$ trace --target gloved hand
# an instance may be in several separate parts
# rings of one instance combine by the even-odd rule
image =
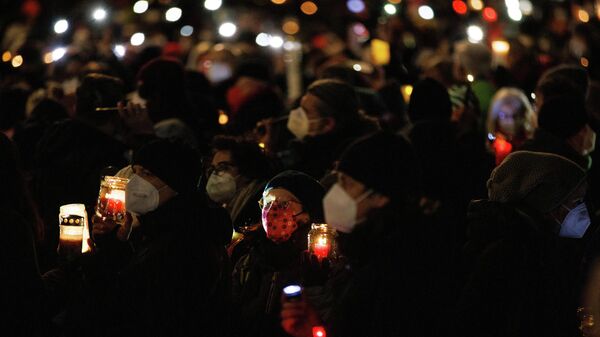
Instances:
[[[327,258],[319,259],[316,255],[312,254],[308,251],[304,251],[301,256],[300,264],[301,263],[303,281],[302,284],[309,287],[314,286],[323,285],[327,281],[329,274],[331,270],[331,261]]]

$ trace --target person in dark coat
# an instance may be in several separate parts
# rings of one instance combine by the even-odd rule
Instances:
[[[339,232],[338,246],[343,259],[333,263],[332,270],[321,284],[315,277],[312,284],[304,283],[305,295],[303,300],[291,302],[284,300],[281,316],[283,329],[294,337],[310,337],[314,326],[322,326],[326,331],[327,336],[371,336],[436,335],[428,333],[438,312],[436,307],[431,305],[429,291],[433,291],[427,279],[427,243],[420,231],[417,200],[420,175],[414,152],[406,140],[390,134],[378,133],[356,140],[340,157],[337,182],[329,191],[323,201],[326,222]]]
[[[591,233],[589,213],[583,200],[587,187],[585,171],[575,163],[559,155],[524,151],[518,151],[511,154],[493,172],[488,182],[489,200],[474,201],[469,208],[468,239],[463,251],[463,269],[465,273],[465,282],[457,305],[456,334],[462,336],[577,336],[576,311],[579,296],[578,292],[581,273],[584,238]]]
[[[44,244],[40,248],[40,264],[43,272],[55,266],[55,253],[58,241],[57,211],[61,205],[73,203],[83,203],[88,206],[96,205],[101,172],[107,166],[123,167],[127,164],[128,147],[121,140],[119,115],[115,112],[95,111],[96,107],[114,107],[124,96],[123,82],[116,78],[98,74],[90,74],[85,77],[77,92],[76,118],[59,121],[48,128],[37,145],[37,150],[34,157],[33,178],[33,196],[40,208],[40,212],[46,228],[46,236]]]
[[[282,152],[280,156],[284,166],[293,169],[301,171],[318,178],[322,177],[333,168],[333,163],[350,143],[361,136],[377,130],[378,126],[376,122],[364,116],[359,110],[359,103],[354,87],[338,80],[325,79],[316,81],[309,86],[305,94],[301,99],[299,107],[290,112],[287,127],[297,139],[290,143],[287,151]]]
[[[81,330],[94,336],[147,336],[152,335],[167,336],[228,336],[230,327],[230,269],[224,246],[230,236],[221,231],[223,214],[211,211],[200,193],[195,190],[201,171],[200,159],[195,152],[185,146],[160,139],[143,147],[136,153],[133,162],[133,173],[128,182],[126,194],[126,211],[136,214],[140,223],[139,228],[143,237],[135,246],[135,251],[131,252],[128,243],[115,239],[115,233],[120,240],[127,240],[129,221],[120,226],[94,217],[93,235],[96,246],[96,253],[83,261],[84,282],[68,313],[65,323],[67,335],[77,335]]]
[[[286,336],[279,323],[280,302],[279,297],[284,286],[291,282],[299,282],[302,277],[302,253],[307,247],[307,235],[313,222],[323,223],[322,199],[324,194],[324,188],[311,177],[303,173],[295,171],[286,171],[272,178],[265,187],[261,201],[262,209],[262,226],[267,238],[260,241],[244,256],[236,264],[233,274],[233,296],[237,326],[234,336],[254,337],[252,336]]]

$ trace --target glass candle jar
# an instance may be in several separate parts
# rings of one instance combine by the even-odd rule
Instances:
[[[308,248],[309,252],[315,255],[320,260],[325,259],[323,258],[333,259],[337,258],[337,244],[336,242],[337,232],[326,224],[315,224],[312,225],[308,235]]]
[[[125,208],[125,193],[127,184],[130,179],[112,176],[104,176],[102,179],[97,203],[95,211],[97,216],[101,217],[103,221],[110,220],[120,223],[124,222],[126,209]]]
[[[90,248],[87,243],[87,239],[89,238],[89,231],[88,227],[87,214],[85,210],[85,205],[81,204],[68,204],[60,207],[59,220],[59,242],[58,251],[59,255],[67,257],[75,256],[90,250]]]

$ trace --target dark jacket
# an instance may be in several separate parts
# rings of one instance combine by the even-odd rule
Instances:
[[[84,265],[85,282],[81,294],[70,313],[67,321],[69,335],[76,335],[82,327],[93,336],[228,336],[230,327],[229,316],[230,284],[229,280],[230,270],[223,246],[215,242],[211,226],[215,226],[212,214],[194,198],[187,196],[178,196],[153,211],[139,218],[145,239],[129,259],[123,254],[116,255],[102,250]]]
[[[51,335],[48,329],[50,321],[48,313],[48,298],[45,293],[44,286],[38,267],[35,249],[34,236],[30,225],[24,220],[22,215],[13,210],[0,208],[0,222],[3,233],[0,237],[0,302],[6,310],[0,319],[2,330],[14,336],[36,336]]]
[[[527,141],[519,148],[517,150],[540,152],[551,153],[562,156],[576,163],[584,169],[587,170],[591,167],[591,160],[590,156],[583,156],[578,153],[567,143],[563,140],[552,134],[542,128],[539,128],[535,130],[533,138]]]
[[[464,249],[464,261],[465,281],[457,307],[457,336],[577,336],[576,312],[582,253],[580,242],[575,239],[558,238],[558,225],[545,219],[539,214],[523,206],[485,201],[472,203],[469,210],[468,241]]]
[[[286,169],[298,170],[318,179],[324,176],[329,170],[333,169],[333,165],[347,146],[351,144],[356,139],[369,134],[378,130],[378,124],[370,119],[362,118],[358,124],[342,132],[335,131],[331,133],[311,137],[307,137],[301,141],[297,140],[293,140],[289,143],[288,150],[281,153],[280,158],[283,164]]]
[[[288,336],[281,327],[280,315],[281,309],[280,301],[283,288],[290,284],[298,284],[301,280],[301,250],[291,240],[281,244],[277,245],[264,237],[258,239],[259,243],[252,248],[248,254],[240,258],[234,269],[232,286],[234,313],[236,324],[234,336],[245,337]]]
[[[399,213],[390,207],[355,228],[351,234],[340,234],[338,243],[341,252],[345,257],[335,264],[328,280],[321,289],[308,289],[309,300],[318,311],[327,331],[327,336],[340,337],[368,336],[373,337],[408,336],[440,336],[438,318],[442,312],[436,302],[446,300],[438,297],[439,293],[431,284],[432,280],[442,285],[447,284],[445,275],[434,275],[438,271],[431,267],[431,252],[420,221],[417,216]]]

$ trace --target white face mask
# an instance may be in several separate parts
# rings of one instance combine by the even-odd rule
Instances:
[[[159,204],[159,192],[157,188],[145,179],[136,174],[133,174],[128,183],[126,189],[126,210],[137,215],[143,215],[158,208]]]
[[[206,75],[209,80],[212,84],[216,84],[224,81],[232,77],[232,71],[230,66],[224,63],[218,62],[213,62],[207,72]]]
[[[357,223],[357,205],[372,193],[371,189],[364,193],[355,201],[339,184],[335,183],[323,199],[324,212],[326,223],[338,231],[344,233],[351,233],[354,229]]]
[[[569,212],[563,221],[561,225],[559,236],[563,237],[572,238],[581,238],[583,237],[591,222],[588,210],[584,202],[577,206],[569,211]]]
[[[310,124],[316,122],[321,119],[314,119],[310,120],[307,115],[305,110],[301,107],[299,107],[291,111],[290,112],[288,120],[287,127],[290,131],[297,139],[301,140],[307,136],[315,134],[310,132]]]
[[[236,182],[234,177],[228,173],[224,172],[219,174],[215,173],[211,174],[207,182],[206,189],[208,195],[210,199],[218,203],[226,203],[230,201],[235,194],[236,190]]]

